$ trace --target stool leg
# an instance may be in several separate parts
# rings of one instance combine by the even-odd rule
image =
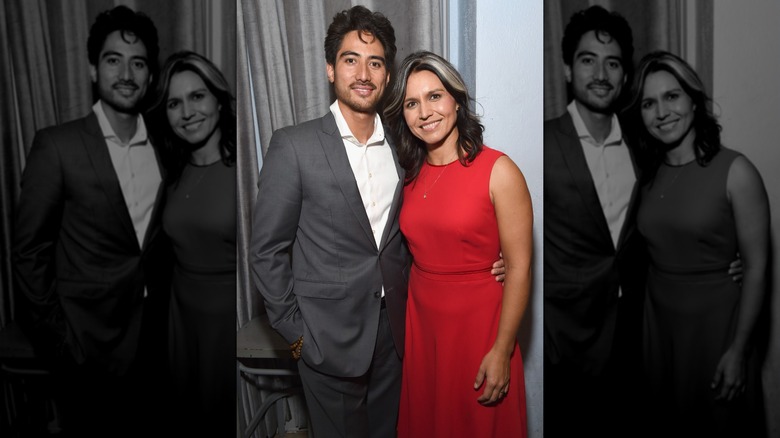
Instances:
[[[245,430],[244,435],[246,437],[250,437],[269,409],[273,405],[279,400],[299,392],[295,389],[289,389],[287,390],[279,391],[272,394],[263,402],[261,406],[254,415],[250,423]]]
[[[284,436],[286,429],[286,418],[285,413],[286,397],[279,399],[275,404],[275,408],[277,419],[277,430],[278,436]]]
[[[15,421],[17,414],[17,410],[16,406],[15,399],[14,385],[4,377],[3,380],[3,392],[5,409],[7,421],[9,428],[13,429],[15,425]]]

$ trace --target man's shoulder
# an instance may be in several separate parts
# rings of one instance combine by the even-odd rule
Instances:
[[[544,122],[544,128],[545,132],[560,131],[566,129],[570,127],[573,128],[573,121],[571,116],[568,112],[564,112],[564,113],[557,117],[549,119]]]
[[[99,125],[96,117],[93,112],[85,116],[59,124],[39,129],[36,134],[41,137],[46,137],[61,138],[75,132],[84,131],[88,131],[90,128],[99,130]]]
[[[322,117],[313,119],[293,125],[285,126],[274,131],[274,135],[283,134],[290,136],[302,136],[311,135],[319,131],[325,131],[337,129],[333,115],[329,112]]]
[[[566,143],[575,143],[579,144],[579,138],[576,131],[572,117],[568,112],[566,112],[558,117],[544,121],[543,134],[545,148],[551,147],[553,144]]]

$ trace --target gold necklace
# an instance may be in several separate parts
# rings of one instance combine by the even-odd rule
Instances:
[[[200,173],[199,177],[195,183],[191,186],[187,188],[187,192],[185,194],[185,199],[190,199],[190,193],[194,191],[199,185],[204,178],[206,174],[210,171],[216,161],[215,162],[204,166],[192,165],[196,168],[201,168],[206,167]]]
[[[443,165],[444,168],[442,170],[429,188],[427,182],[427,174],[424,178],[425,189],[423,197],[426,200],[428,191],[433,188],[433,186],[437,183],[439,179],[447,169],[450,165],[456,161],[458,156],[456,150],[454,156],[447,164]],[[435,166],[428,162],[429,166],[431,167]]]
[[[686,166],[687,162],[686,164],[680,166],[680,167],[676,173],[672,180],[663,190],[659,196],[661,200],[665,198],[665,194],[668,190],[672,188],[677,179],[684,170]]]
[[[425,189],[423,197],[425,199],[427,198],[427,194],[429,190],[433,188],[433,186],[437,183],[439,179],[447,169],[452,162],[447,164],[446,164],[442,170],[434,181],[431,185],[432,186],[428,187],[427,182],[427,174],[424,178]]]

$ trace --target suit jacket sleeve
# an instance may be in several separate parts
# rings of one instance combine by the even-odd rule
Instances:
[[[51,138],[51,131],[45,130],[36,134],[22,178],[20,199],[17,208],[13,248],[13,265],[17,290],[25,299],[30,336],[44,348],[61,352],[68,329],[56,292],[55,248],[61,225],[65,193],[62,184],[62,172],[59,152]]]
[[[294,292],[294,281],[292,271],[290,251],[296,236],[302,205],[302,183],[298,158],[288,135],[283,129],[273,134],[260,175],[258,184],[259,190],[254,210],[250,251],[251,255],[253,277],[258,290],[263,297],[271,325],[291,344],[303,333],[303,323]]]

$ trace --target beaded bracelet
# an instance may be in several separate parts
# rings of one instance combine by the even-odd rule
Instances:
[[[300,357],[303,344],[303,336],[300,336],[294,343],[290,345],[292,356],[294,360],[298,360]]]

